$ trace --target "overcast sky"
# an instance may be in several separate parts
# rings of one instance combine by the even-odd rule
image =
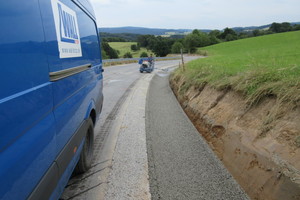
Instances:
[[[196,29],[222,29],[227,27],[250,26],[265,25],[274,22],[300,22],[300,0],[90,0],[94,7],[99,27],[112,27],[133,26],[153,28]]]

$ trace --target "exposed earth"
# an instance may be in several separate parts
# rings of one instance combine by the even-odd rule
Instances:
[[[287,199],[300,199],[300,108],[293,109],[288,112],[281,112],[280,116],[274,117],[274,113],[279,113],[275,97],[270,97],[263,100],[256,106],[249,108],[247,107],[245,98],[241,95],[230,90],[224,91],[218,91],[207,85],[201,88],[190,87],[186,92],[182,92],[181,87],[185,82],[184,77],[180,76],[170,78],[170,84],[174,92],[185,111],[198,130],[204,137],[226,167],[252,199],[264,200],[267,199]]]

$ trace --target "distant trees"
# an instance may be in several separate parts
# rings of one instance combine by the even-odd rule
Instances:
[[[275,23],[275,22],[270,25],[269,29],[267,26],[262,27],[265,29],[256,29],[252,31],[246,30],[242,28],[238,28],[232,29],[228,27],[221,31],[219,30],[213,30],[208,33],[195,29],[190,34],[186,35],[177,35],[173,37],[168,38],[164,37],[151,35],[123,34],[118,34],[123,38],[114,37],[114,34],[100,33],[106,38],[102,38],[102,56],[104,59],[111,58],[118,58],[118,51],[112,48],[108,45],[107,41],[124,41],[126,37],[131,38],[135,38],[136,44],[131,45],[131,51],[136,51],[143,47],[151,51],[157,55],[155,56],[163,57],[171,53],[180,53],[182,48],[184,52],[195,53],[198,48],[216,44],[223,42],[230,41],[269,34],[300,30],[300,24],[291,24],[286,22],[282,23]],[[148,57],[147,53],[143,52],[139,57]],[[129,57],[133,55],[129,52],[124,55],[124,57]]]
[[[197,45],[198,47],[202,47],[207,46],[211,44],[210,38],[209,38],[208,34],[207,34],[196,29],[194,30],[193,30],[192,34],[196,36],[197,36]]]
[[[155,36],[153,35],[140,35],[139,37],[138,35],[137,42],[140,47],[144,47],[148,49],[150,48],[151,44],[151,42],[152,44],[154,40],[155,42]]]
[[[103,38],[102,41],[107,42],[128,42],[128,41],[122,38],[116,37],[106,37],[108,38]]]
[[[142,58],[148,57],[148,54],[146,52],[142,52],[140,56]]]
[[[297,24],[293,26],[293,31],[297,31],[300,30],[300,24]]]
[[[170,53],[171,51],[171,47],[173,44],[174,43],[174,39],[166,38],[164,38],[160,36],[156,37],[153,35],[142,35],[137,38],[138,46],[147,48],[156,54],[156,56],[163,57]]]
[[[199,48],[200,38],[197,34],[192,34],[194,33],[187,35],[184,39],[184,45],[188,52],[189,53],[195,53],[197,49],[198,46]]]
[[[134,51],[138,51],[140,48],[138,45],[134,44],[132,45],[131,46],[131,50]]]
[[[292,26],[290,23],[286,22],[281,23],[277,23],[273,22],[269,29],[269,30],[273,32],[274,33],[278,33],[292,31],[300,30],[300,25],[298,24],[296,24]]]
[[[219,30],[213,30],[209,32],[209,36],[212,37],[220,38],[220,36],[222,32]]]
[[[279,23],[275,23],[275,22],[271,24],[271,26],[267,29],[256,29],[252,31],[252,35],[251,35],[247,37],[255,36],[253,37],[260,36],[270,34],[285,32],[291,31],[295,31],[300,30],[300,24],[295,24],[293,25],[287,22]],[[241,39],[240,36],[239,39]]]
[[[156,55],[156,56],[160,57],[164,57],[170,53],[171,51],[171,46],[169,44],[168,39],[161,37],[157,37],[155,41],[151,41],[153,42],[151,45],[151,49]]]
[[[217,30],[212,31],[208,34],[200,31],[198,30],[193,30],[193,32],[185,37],[183,41],[184,46],[186,50],[190,53],[194,53],[196,52],[198,47],[203,47],[208,46],[214,44],[220,43],[222,41],[218,38],[221,38],[221,32]]]
[[[248,37],[255,36],[253,37],[260,36],[270,34],[286,32],[291,31],[295,31],[300,30],[300,24],[295,24],[293,25],[287,22],[279,23],[275,23],[275,22],[271,24],[271,26],[267,29],[256,29],[252,31],[252,35],[251,35]]]
[[[237,34],[234,30],[227,27],[227,29],[226,27],[222,33],[221,33],[219,37],[220,37],[220,39],[227,41],[231,41],[236,40],[238,39]]]
[[[131,42],[136,41],[138,36],[139,36],[139,34],[123,33],[110,33],[100,32],[99,34],[102,41],[109,42]]]
[[[222,42],[230,41],[247,38],[250,37],[262,36],[263,35],[277,33],[291,31],[295,31],[300,30],[300,24],[296,24],[292,25],[289,23],[286,22],[282,23],[272,23],[269,29],[258,29],[251,31],[238,31],[241,29],[236,29],[237,31],[233,29],[226,27],[223,31],[215,30],[212,31],[207,34],[198,30],[193,30],[192,33],[186,36],[183,41],[184,48],[190,53],[192,53],[196,52],[197,48],[215,44]]]
[[[181,53],[181,49],[185,48],[184,47],[182,43],[178,41],[177,41],[172,45],[171,50],[171,52],[175,54],[180,53]]]
[[[109,59],[109,57],[106,53],[102,47],[101,51],[102,59]]]
[[[210,32],[209,33],[208,35],[210,39],[210,43],[211,45],[216,44],[221,42],[220,37],[221,31],[217,30],[214,30]]]
[[[107,57],[106,58],[112,59],[117,58],[119,58],[118,53],[119,52],[111,47],[110,46],[107,42],[102,42],[101,44],[102,50],[105,52],[101,54]]]
[[[290,24],[291,23],[272,23],[272,24],[269,29],[271,31],[275,33],[285,32],[293,30],[292,29],[292,28]]]
[[[223,32],[216,30],[213,31],[208,34],[196,29],[192,31],[192,33],[187,35],[183,38],[176,39],[172,38],[165,38],[160,36],[156,37],[152,35],[142,35],[137,38],[138,46],[147,48],[153,51],[156,55],[161,57],[165,56],[170,53],[179,53],[182,48],[184,52],[195,53],[199,47],[202,47],[214,44],[220,43],[223,38],[223,42],[227,40],[229,41],[233,40],[237,38],[237,34],[231,29],[227,29]]]
[[[131,53],[130,52],[126,52],[123,57],[124,58],[132,58],[133,57]]]
[[[261,34],[260,30],[256,29],[254,31],[253,29],[253,33],[252,31],[254,37],[261,35]]]

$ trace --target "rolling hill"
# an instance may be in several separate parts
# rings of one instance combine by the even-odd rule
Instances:
[[[149,34],[150,35],[163,35],[167,32],[173,32],[177,34],[183,34],[187,32],[191,32],[193,30],[191,29],[164,29],[154,28],[136,27],[117,27],[113,28],[103,27],[104,28],[99,28],[100,33],[101,32],[112,33],[128,33],[145,35]],[[205,31],[204,29],[203,31]]]
[[[127,26],[125,27],[104,27],[98,28],[99,32],[104,33],[110,33],[115,34],[126,33],[135,34],[148,35],[146,34],[153,35],[165,35],[166,33],[170,33],[173,35],[181,35],[192,32],[194,30],[192,29],[167,29],[155,28],[137,27]],[[237,32],[249,31],[252,31],[256,29],[265,29],[271,26],[271,24],[267,24],[267,25],[258,26],[238,27],[233,27],[231,28]],[[198,29],[203,32],[208,32],[212,31],[212,29]],[[291,22],[291,25],[298,24],[300,24],[300,22]]]

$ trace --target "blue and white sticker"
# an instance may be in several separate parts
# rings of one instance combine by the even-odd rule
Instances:
[[[54,17],[56,33],[57,37],[59,53],[59,57],[62,58],[82,57],[82,52],[79,32],[77,19],[76,12],[58,0],[51,0],[52,8]]]

